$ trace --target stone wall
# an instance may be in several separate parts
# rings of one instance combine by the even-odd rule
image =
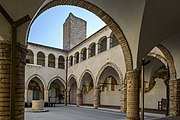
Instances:
[[[75,16],[71,13],[70,13],[68,18],[66,20],[64,24],[63,25],[63,49],[68,50],[72,49],[75,46],[81,42],[86,39],[86,21],[82,20],[82,19]]]

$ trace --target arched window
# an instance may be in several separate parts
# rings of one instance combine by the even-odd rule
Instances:
[[[65,60],[63,56],[59,56],[58,61],[58,68],[64,69],[65,67]]]
[[[76,52],[75,55],[74,59],[76,60],[74,60],[75,64],[78,63],[79,63],[79,52]]]
[[[85,48],[84,47],[81,51],[81,61],[88,59],[86,58],[87,54],[86,56],[87,52],[86,53],[87,49]]]
[[[70,56],[69,59],[69,66],[73,66],[73,56]]]
[[[105,36],[101,38],[98,43],[99,47],[98,45],[98,50],[99,52],[97,53],[100,53],[106,50],[107,50],[107,37]]]
[[[55,56],[53,54],[49,54],[48,57],[48,67],[52,67],[55,68]]]
[[[40,65],[45,66],[45,56],[43,52],[38,52],[37,55],[37,64]]]
[[[34,64],[34,55],[32,51],[28,49],[28,52],[26,56],[26,63],[33,64]]]
[[[96,49],[96,45],[97,44],[93,43],[89,46],[89,51],[88,51],[89,53],[89,57],[91,57],[95,56]]]
[[[110,39],[110,48],[111,48],[118,45],[119,44],[117,39],[116,38],[114,34],[111,34]]]

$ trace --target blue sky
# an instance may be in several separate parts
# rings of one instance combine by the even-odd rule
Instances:
[[[100,29],[104,26],[105,26],[105,23],[99,18],[94,14],[84,9],[78,7],[70,6],[58,6],[50,9],[41,14],[34,22],[30,30],[28,41],[31,42],[40,44],[44,45],[58,48],[62,48],[63,44],[63,24],[65,20],[68,16],[71,11],[75,16],[76,16],[81,18],[87,21],[87,37],[88,37]]]

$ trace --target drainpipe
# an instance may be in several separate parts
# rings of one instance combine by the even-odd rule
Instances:
[[[167,98],[166,107],[166,116],[169,116],[169,84],[170,76],[169,69],[169,65],[167,63],[167,77],[165,81],[166,89],[166,100]]]
[[[65,96],[66,97],[65,100],[65,106],[67,106],[67,91],[68,93],[67,88],[67,83],[68,79],[67,81],[68,77],[68,57],[66,57],[66,83]]]

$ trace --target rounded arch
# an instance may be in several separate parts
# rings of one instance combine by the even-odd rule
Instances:
[[[81,51],[81,61],[88,59],[87,58],[87,48],[85,46]]]
[[[112,31],[116,37],[118,41],[122,48],[126,65],[126,70],[129,71],[133,70],[133,64],[131,52],[127,41],[122,31],[118,25],[116,23],[110,16],[97,6],[87,1],[83,0],[68,0],[64,1],[60,0],[55,0],[47,2],[39,9],[39,10],[34,18],[31,23],[28,29],[28,33],[29,33],[30,28],[35,19],[42,13],[46,10],[52,7],[60,5],[70,5],[80,7],[85,9],[93,13],[99,17],[99,18],[105,22]],[[28,37],[28,34],[27,35]]]
[[[84,74],[89,74],[91,77],[93,81],[93,87],[95,82],[95,77],[94,77],[92,72],[88,69],[86,69],[81,75],[80,77],[78,86],[81,88],[83,86],[81,86],[83,82],[84,81],[82,81],[84,76],[86,75]]]
[[[169,68],[170,75],[170,79],[176,80],[176,72],[173,58],[171,54],[168,49],[164,46],[160,44],[156,47],[158,47],[164,55],[167,61]]]
[[[110,62],[106,63],[104,66],[103,64],[103,68],[102,66],[98,73],[96,79],[96,81],[95,86],[99,86],[99,81],[100,83],[99,79],[104,70],[108,67],[110,67],[114,69],[117,73],[120,79],[121,81],[122,79],[122,85],[124,83],[123,78],[123,77],[122,73],[120,69],[116,64]]]
[[[73,59],[74,61],[73,56],[72,54],[69,58],[69,66],[73,66]]]
[[[88,48],[88,53],[89,55],[87,56],[91,57],[95,56],[96,52],[96,43],[94,42],[90,44]]]
[[[100,38],[98,42],[98,53],[100,53],[107,50],[107,36],[104,36]]]
[[[45,81],[40,75],[36,74],[35,74],[31,76],[27,79],[25,86],[26,84],[27,89],[28,87],[28,86],[31,80],[36,77],[42,82],[45,89],[47,88],[46,82]]]
[[[65,60],[64,56],[60,55],[58,58],[58,68],[64,69],[65,67]]]
[[[26,63],[34,64],[34,54],[32,50],[31,49],[27,49],[28,53],[27,51],[26,59]]]
[[[77,81],[77,77],[76,79],[75,75],[71,74],[68,79],[67,84],[68,82],[68,87],[69,87],[74,83],[70,83],[74,81],[72,81],[74,78],[75,83],[76,81],[76,86],[78,86]]]
[[[40,65],[45,66],[45,56],[44,52],[40,51],[38,51],[37,54],[37,65]]]
[[[47,89],[49,89],[52,82],[56,80],[58,80],[62,83],[65,88],[65,85],[66,87],[65,82],[61,77],[57,76],[53,78],[49,81],[49,82],[47,86]]]
[[[116,40],[116,36],[112,33],[110,35],[110,48],[114,47],[119,44],[117,38]]]
[[[76,52],[74,56],[74,64],[80,63],[79,62],[79,52]]]
[[[55,55],[51,53],[48,55],[48,67],[51,67],[55,68]]]

